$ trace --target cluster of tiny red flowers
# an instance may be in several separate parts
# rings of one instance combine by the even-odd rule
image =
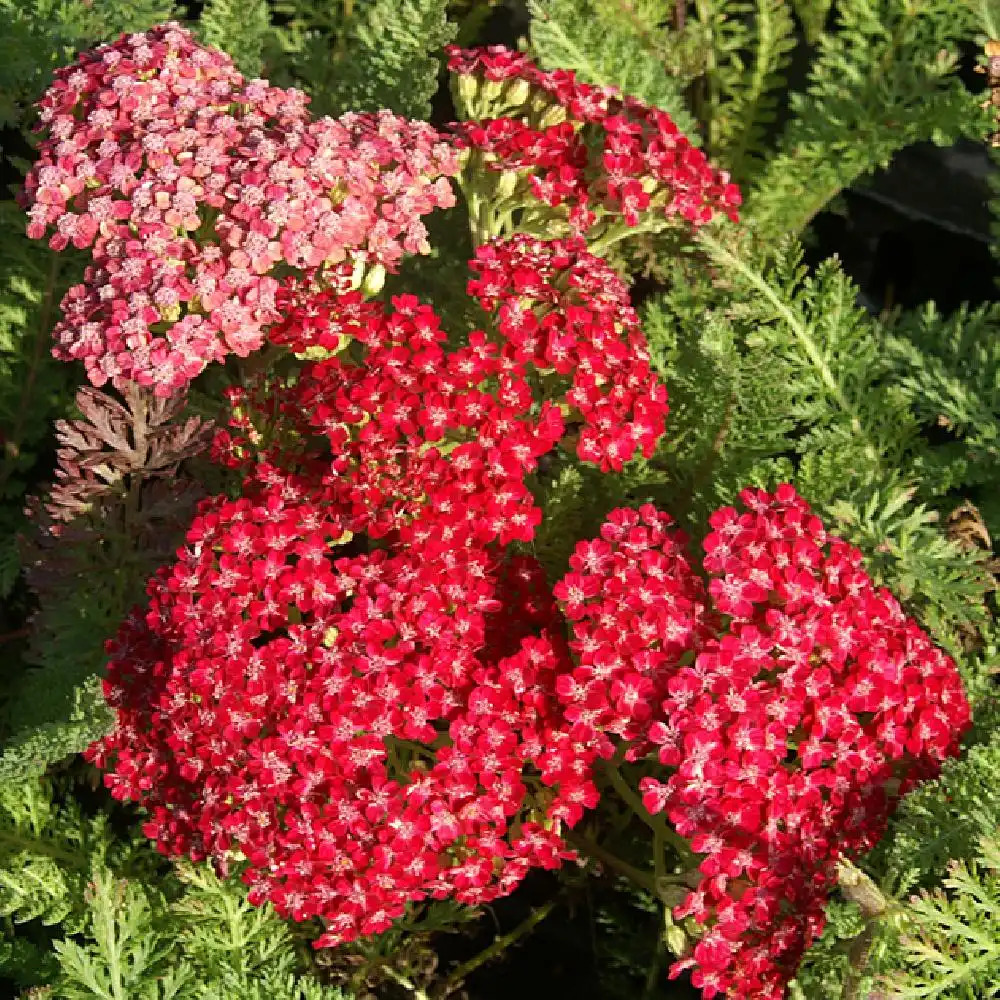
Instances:
[[[659,761],[674,770],[664,784],[652,777],[643,781],[644,804],[653,813],[663,812],[700,855],[701,884],[674,913],[708,926],[691,955],[674,965],[673,974],[694,965],[694,981],[708,998],[717,994],[779,1000],[804,950],[823,928],[825,900],[835,881],[835,862],[870,848],[882,836],[891,807],[914,782],[935,774],[943,758],[954,754],[971,715],[955,665],[902,610],[890,593],[873,585],[855,548],[830,535],[789,485],[772,495],[751,489],[740,495],[746,510],[726,508],[714,513],[704,551],[714,615],[723,625],[709,641],[695,645],[697,657],[666,680],[667,697],[657,706],[648,736],[660,746]]]
[[[112,645],[106,693],[120,720],[114,732],[90,750],[114,795],[143,802],[151,814],[145,829],[163,851],[224,860],[234,853],[248,862],[243,875],[255,901],[269,900],[294,920],[320,916],[327,927],[318,947],[382,931],[411,903],[437,897],[479,904],[511,891],[531,866],[556,867],[569,855],[560,830],[597,801],[594,783],[567,758],[563,767],[550,758],[559,717],[555,673],[570,664],[556,628],[558,617],[537,562],[505,551],[506,542],[531,537],[536,520],[522,479],[563,430],[557,409],[527,420],[522,399],[476,389],[486,373],[503,381],[496,346],[481,342],[446,355],[436,315],[411,296],[398,296],[391,311],[353,295],[318,294],[305,319],[323,314],[323,336],[345,337],[366,348],[363,363],[333,358],[305,364],[293,382],[239,398],[234,431],[217,444],[219,455],[249,467],[241,499],[209,502],[196,521],[176,564],[151,583],[149,613],[133,615]],[[297,329],[293,314],[274,335],[301,351],[316,347],[310,324]],[[255,423],[258,403],[277,411],[284,434],[270,436]],[[298,446],[307,436],[326,435],[331,453],[323,461]],[[469,439],[443,454],[434,443],[463,430]]]
[[[669,694],[666,685],[687,652],[707,642],[712,626],[707,617],[704,585],[687,560],[685,535],[671,527],[671,517],[648,504],[636,510],[620,508],[610,513],[597,539],[579,543],[570,559],[570,570],[552,591],[573,634],[568,646],[575,655],[576,667],[560,676],[557,691],[573,738],[594,746],[599,755],[607,760],[616,752],[612,736],[628,743],[626,759],[637,760],[654,748],[648,738],[657,708]]]
[[[149,612],[131,617],[112,646],[106,693],[119,718],[116,730],[87,753],[107,774],[113,795],[143,802],[150,815],[144,829],[164,853],[246,861],[243,877],[255,902],[269,901],[293,920],[321,917],[327,929],[315,946],[330,946],[384,930],[414,901],[448,898],[475,905],[510,892],[531,866],[557,867],[568,855],[561,836],[561,816],[574,814],[563,789],[527,778],[546,748],[554,710],[553,677],[527,659],[489,661],[478,654],[509,641],[506,617],[493,621],[506,600],[510,611],[531,605],[517,581],[533,568],[502,562],[476,544],[405,541],[351,554],[350,518],[291,479],[274,476],[254,496],[211,502],[199,513],[178,562],[152,582]]]
[[[370,476],[385,477],[406,453],[407,482],[398,481],[396,503],[412,488],[421,496],[425,488],[412,471],[432,443],[449,448],[451,464],[493,469],[492,478],[470,479],[460,509],[471,517],[480,497],[492,507],[491,517],[506,525],[501,542],[530,540],[515,511],[525,491],[520,481],[563,436],[568,421],[579,430],[576,455],[604,470],[619,469],[639,451],[649,458],[663,432],[668,408],[666,389],[650,369],[648,348],[622,279],[579,241],[544,241],[518,235],[481,246],[470,266],[478,273],[467,288],[494,320],[489,329],[469,332],[464,347],[445,351],[446,335],[434,310],[409,294],[393,297],[391,310],[356,293],[289,285],[280,299],[285,319],[270,330],[268,339],[308,358],[316,348],[333,356],[303,367],[290,386],[264,385],[258,399],[240,406],[244,422],[238,451],[246,456],[261,448],[261,428],[250,440],[249,414],[280,414],[280,426],[306,425],[327,435],[333,453],[347,461],[343,448],[348,439],[363,443]],[[347,345],[365,348],[360,360],[347,360]],[[376,506],[388,499],[387,489],[380,486]]]
[[[105,691],[118,725],[88,750],[114,795],[147,808],[146,832],[163,852],[240,865],[252,896],[294,919],[321,918],[323,947],[383,931],[412,904],[444,897],[475,905],[511,892],[533,865],[552,869],[574,856],[565,833],[599,803],[602,761],[653,768],[640,787],[647,812],[665,816],[700,858],[701,884],[674,913],[701,925],[696,945],[672,972],[690,967],[706,996],[779,998],[803,950],[819,931],[837,860],[875,843],[897,798],[954,752],[970,716],[955,666],[864,572],[859,552],[828,533],[791,488],[742,494],[744,507],[714,514],[701,576],[669,516],[650,506],[612,511],[597,538],[580,543],[555,588],[538,562],[524,553],[544,515],[529,486],[543,458],[561,448],[607,472],[655,451],[669,409],[623,281],[580,237],[667,216],[698,227],[720,212],[734,218],[740,195],[659,110],[500,49],[450,52],[459,94],[505,115],[460,126],[448,136],[388,114],[310,120],[303,95],[242,78],[225,55],[199,46],[175,24],[99,48],[57,75],[41,106],[47,137],[26,186],[31,235],[93,253],[84,282],[67,293],[55,353],[85,361],[90,380],[174,392],[214,361],[270,346],[286,363],[228,390],[230,426],[215,439],[214,458],[242,476],[241,495],[204,502],[175,561],[149,582],[149,608],[134,611],[111,643]],[[478,247],[467,292],[487,315],[482,329],[448,335],[432,307],[405,293],[384,302],[367,299],[405,254],[429,251],[422,217],[453,202],[450,178],[471,165],[514,174],[522,193],[563,212],[573,236],[548,241],[520,233]]]
[[[555,867],[570,855],[560,831],[598,801],[581,743],[564,733],[556,675],[572,666],[540,565],[508,551],[509,542],[530,540],[541,515],[523,481],[564,432],[558,406],[531,402],[523,364],[482,333],[450,352],[436,314],[410,295],[395,296],[389,309],[356,293],[296,290],[293,308],[271,337],[296,351],[356,349],[302,364],[293,380],[274,380],[233,396],[234,424],[215,444],[219,459],[246,470],[242,499],[210,502],[195,522],[179,560],[150,584],[151,610],[131,617],[112,646],[106,693],[120,720],[114,732],[90,750],[116,796],[141,801],[151,813],[145,830],[164,851],[224,861],[232,852],[248,862],[243,876],[254,894],[297,920],[319,915],[327,928],[317,945],[331,945],[385,929],[411,902],[446,897],[477,904],[510,892],[531,866]]]
[[[649,352],[626,286],[618,274],[602,260],[587,252],[583,240],[545,241],[518,233],[513,238],[482,245],[470,265],[479,276],[469,283],[469,291],[488,312],[495,314],[495,327],[505,342],[501,356],[520,369],[531,367],[539,376],[537,393],[548,399],[560,398],[581,421],[577,454],[581,460],[598,464],[602,471],[621,470],[637,451],[650,458],[663,433],[668,410],[666,389],[651,370]]]
[[[504,113],[490,120],[478,115],[458,132],[473,148],[482,152],[491,170],[523,172],[532,195],[550,208],[563,207],[572,230],[584,234],[597,220],[620,219],[630,228],[639,224],[641,214],[653,211],[668,218],[676,216],[693,226],[704,225],[720,212],[736,220],[741,194],[725,172],[712,168],[703,152],[682,134],[667,113],[612,88],[581,84],[570,71],[543,72],[522,54],[498,47],[467,50],[451,47],[449,68],[455,75],[459,98],[467,93],[473,106],[481,90],[485,111],[492,107]]]
[[[63,302],[63,320],[55,329],[56,357],[83,360],[93,384],[137,382],[170,396],[210,364],[231,353],[243,357],[262,346],[267,326],[277,320],[275,270],[279,265],[309,274],[348,259],[360,267],[395,268],[403,254],[430,251],[421,216],[455,202],[449,179],[459,168],[456,146],[427,124],[399,119],[388,112],[311,120],[303,93],[244,80],[224,53],[198,45],[184,28],[170,23],[83,54],[75,65],[59,70],[40,105],[40,125],[47,133],[25,187],[30,236],[40,238],[53,226],[52,248],[90,248],[93,261],[82,283],[70,289]]]

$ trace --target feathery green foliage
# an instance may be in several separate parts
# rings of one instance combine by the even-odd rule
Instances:
[[[952,861],[942,888],[931,892],[924,891],[907,906],[907,921],[901,941],[906,967],[886,979],[891,996],[900,1000],[968,1000],[997,996],[1000,991],[1000,844],[994,836],[981,840],[976,858],[970,861],[963,859]]]
[[[70,368],[53,360],[50,355],[51,328],[58,315],[58,304],[65,287],[68,269],[58,255],[20,235],[24,226],[23,215],[12,202],[0,202],[0,220],[5,274],[0,289],[0,426],[3,436],[0,446],[0,521],[0,536],[11,537],[22,522],[19,510],[15,514],[7,504],[23,495],[32,475],[39,452],[49,437],[51,423],[68,403],[74,378]]]
[[[944,492],[958,485],[975,486],[991,481],[1000,462],[1000,307],[992,304],[974,309],[963,307],[950,316],[942,316],[932,303],[922,309],[902,316],[885,340],[885,348],[894,368],[894,379],[910,401],[913,410],[925,428],[938,428],[949,436],[948,443],[935,449],[933,466],[928,468],[927,483]]]
[[[785,71],[796,43],[795,26],[788,0],[755,0],[751,3],[727,0],[697,0],[695,7],[696,16],[711,44],[700,93],[699,116],[707,125],[706,151],[729,170],[740,184],[757,172],[756,167],[766,151],[769,130],[776,121],[779,97],[785,82]]]
[[[683,88],[699,73],[708,53],[706,41],[696,25],[678,34],[666,28],[668,4],[654,0],[641,3],[634,0],[528,0],[532,16],[530,39],[532,51],[543,67],[573,69],[584,82],[605,86],[615,86],[669,112],[681,129],[695,138],[695,123],[684,101]]]
[[[261,76],[264,45],[271,26],[268,0],[207,0],[202,10],[197,26],[199,35],[205,44],[221,48],[229,54],[243,73],[251,77]]]
[[[836,5],[836,29],[819,37],[804,92],[790,95],[791,116],[763,170],[757,174],[745,206],[745,218],[763,240],[771,241],[786,233],[800,233],[836,195],[888,160],[905,146],[924,139],[947,145],[963,135],[981,136],[986,128],[985,118],[956,75],[959,43],[974,31],[969,8],[952,0],[841,0]]]
[[[707,235],[701,242],[720,275],[713,290],[703,284],[695,291],[678,283],[671,291],[648,302],[643,315],[648,338],[672,392],[674,431],[665,444],[665,461],[689,498],[686,504],[700,522],[715,504],[731,500],[738,485],[750,482],[772,483],[794,473],[811,501],[821,504],[841,496],[853,483],[868,483],[896,464],[909,447],[914,425],[897,393],[882,380],[887,364],[879,355],[873,321],[855,305],[856,289],[835,261],[827,261],[811,275],[803,265],[801,248],[792,241],[781,244],[768,264],[764,255],[726,246]]]
[[[315,976],[295,973],[300,964],[289,928],[268,908],[250,907],[238,884],[222,882],[207,868],[181,864],[175,873],[179,882],[172,899],[144,883],[117,878],[107,869],[95,867],[86,895],[89,907],[83,943],[67,938],[54,944],[60,970],[54,982],[54,995],[75,1000],[226,1000],[237,997],[276,1000],[346,1000],[341,990],[322,984]]]
[[[1000,826],[1000,792],[995,777],[1000,767],[1000,735],[993,733],[987,743],[971,747],[964,757],[946,763],[939,778],[918,788],[903,801],[893,823],[893,837],[880,848],[889,884],[930,887],[946,874],[948,861],[955,858],[972,858],[981,838],[993,835]]]
[[[85,814],[66,793],[72,789],[39,779],[0,785],[0,972],[41,991],[34,995],[85,1000],[231,1000],[237,996],[273,1000],[345,1000],[343,992],[323,984],[304,962],[301,937],[268,906],[252,907],[239,880],[221,880],[207,865],[182,862],[169,868],[137,831],[119,834],[107,813]],[[41,927],[61,936],[49,951]],[[14,937],[15,928],[35,928],[29,936]]]
[[[276,10],[285,22],[276,30],[275,42],[265,56],[266,69],[275,83],[300,86],[310,95],[315,113],[337,115],[347,111],[374,111],[385,108],[409,117],[426,118],[430,113],[430,101],[437,89],[441,48],[453,39],[457,27],[447,20],[447,0],[362,0],[359,4],[345,3],[342,8],[315,0],[276,4]]]
[[[84,911],[82,891],[92,858],[103,854],[107,847],[109,832],[103,817],[93,820],[85,818],[71,801],[60,807],[53,802],[51,783],[37,779],[24,782],[5,782],[0,788],[0,915],[16,923],[38,920],[45,925],[62,924],[71,934],[82,926]]]
[[[88,917],[85,933],[87,941],[82,944],[68,938],[56,942],[54,947],[61,972],[55,984],[55,994],[68,1000],[177,1000],[190,994],[192,971],[187,963],[175,961],[169,940],[157,932],[156,921],[165,906],[162,894],[133,882],[115,879],[108,870],[97,868],[85,896],[88,906]]]
[[[83,636],[89,642],[81,648],[77,660],[67,662],[63,670],[46,659],[50,669],[31,668],[20,676],[17,686],[12,685],[5,711],[9,729],[0,754],[0,781],[12,781],[43,774],[51,764],[81,751],[111,729],[114,718],[105,701],[98,674],[103,667],[101,647],[93,642],[102,621],[99,617]],[[27,709],[30,714],[22,717],[17,709]]]

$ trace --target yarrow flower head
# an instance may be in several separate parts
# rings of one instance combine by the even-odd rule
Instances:
[[[303,365],[292,382],[264,382],[255,396],[237,400],[241,425],[218,440],[219,453],[238,463],[261,453],[277,467],[300,470],[306,467],[354,509],[373,519],[370,529],[379,536],[405,528],[418,512],[434,510],[443,522],[443,539],[447,542],[460,527],[471,531],[479,544],[530,541],[541,516],[524,479],[564,435],[564,422],[558,406],[549,400],[533,401],[524,366],[510,360],[481,331],[470,334],[468,346],[446,351],[439,317],[412,295],[394,296],[390,307],[363,299],[357,292],[338,296],[322,291],[301,301],[271,333],[272,339],[304,353],[325,345],[355,345],[353,358],[345,352]],[[320,434],[329,442],[329,458],[313,458],[312,444]],[[270,418],[280,430],[273,447],[263,443],[273,435],[264,426]]]
[[[532,866],[555,867],[571,856],[560,831],[596,799],[596,788],[576,776],[544,777],[545,793],[537,796],[523,780],[526,767],[539,771],[557,713],[554,672],[562,666],[556,637],[544,635],[556,612],[537,597],[537,564],[492,554],[466,537],[450,544],[402,542],[378,548],[358,544],[337,506],[300,488],[293,479],[272,476],[272,484],[234,501],[221,498],[205,503],[176,562],[151,582],[149,612],[133,614],[113,642],[105,695],[119,716],[116,731],[89,749],[115,797],[141,801],[150,812],[144,830],[164,853],[211,858],[222,866],[239,857],[254,901],[270,900],[281,914],[300,920],[319,916],[327,926],[318,948],[385,930],[410,902],[445,897],[476,905],[510,892]],[[504,656],[509,614],[516,614],[520,637],[514,655]]]
[[[430,251],[421,216],[455,202],[448,177],[458,171],[457,149],[429,125],[400,119],[387,112],[311,121],[303,93],[243,79],[225,54],[198,45],[187,30],[170,23],[82,54],[76,65],[59,70],[41,103],[40,125],[47,133],[25,185],[30,237],[41,238],[52,226],[51,247],[90,248],[93,260],[83,283],[70,289],[63,302],[64,318],[55,331],[57,357],[83,360],[93,384],[137,382],[167,396],[227,353],[244,357],[262,345],[267,327],[278,319],[275,270],[280,266],[310,275],[348,259],[359,269],[395,269],[403,254]]]
[[[663,434],[668,407],[666,389],[651,369],[648,348],[623,280],[602,260],[589,253],[582,239],[546,241],[521,234],[481,246],[470,265],[478,276],[469,283],[469,291],[486,311],[495,314],[495,326],[503,341],[500,356],[512,366],[532,368],[540,376],[548,398],[561,399],[563,407],[581,420],[577,453],[582,460],[600,465],[601,471],[620,470],[638,451],[650,458]]]
[[[791,486],[743,492],[740,505],[714,513],[700,573],[670,517],[650,504],[611,511],[596,538],[578,543],[556,585],[526,549],[547,513],[538,471],[559,447],[608,473],[656,452],[669,410],[625,283],[596,252],[632,231],[695,230],[722,214],[736,220],[739,192],[660,110],[501,48],[449,51],[459,105],[477,117],[444,133],[386,112],[312,120],[303,94],[242,77],[228,58],[171,23],[94,50],[57,74],[41,105],[41,155],[25,184],[30,236],[91,252],[84,282],[66,293],[55,355],[84,361],[90,381],[174,393],[213,362],[267,348],[282,361],[228,389],[229,427],[216,435],[212,456],[238,481],[239,493],[204,500],[176,558],[148,583],[148,608],[134,610],[110,644],[105,693],[118,724],[88,750],[113,794],[148,809],[145,831],[162,851],[240,868],[253,902],[271,901],[283,916],[323,921],[322,947],[385,931],[413,903],[443,898],[477,905],[511,892],[532,867],[554,868],[574,856],[566,832],[599,804],[603,777],[641,811],[623,774],[641,766],[642,813],[697,863],[697,886],[675,911],[697,938],[671,974],[690,968],[705,996],[778,998],[817,933],[838,862],[875,844],[897,799],[954,753],[971,716],[955,665],[865,572],[859,551],[829,533]],[[480,329],[446,331],[432,306],[405,292],[373,299],[406,255],[430,252],[425,215],[454,203],[451,178],[459,175],[481,230],[466,292],[485,314]]]
[[[876,588],[863,568],[861,552],[829,533],[791,486],[782,486],[773,494],[751,489],[740,495],[745,509],[724,508],[713,515],[704,558],[715,615],[724,625],[706,642],[696,643],[697,658],[670,677],[661,710],[666,723],[649,730],[661,762],[674,770],[665,783],[649,778],[643,782],[644,802],[651,813],[663,812],[702,857],[702,883],[675,912],[707,927],[690,956],[674,965],[674,975],[690,965],[705,996],[780,998],[805,948],[820,933],[838,859],[868,850],[882,836],[893,805],[916,781],[935,775],[970,723],[970,711],[955,664],[936,647],[886,590]]]
[[[570,570],[552,590],[571,629],[570,649],[575,655],[576,667],[559,678],[558,693],[575,739],[594,745],[603,758],[611,758],[616,748],[613,738],[628,742],[627,760],[637,760],[654,748],[648,736],[669,723],[659,713],[668,692],[668,685],[688,652],[708,640],[712,622],[708,619],[704,586],[685,556],[686,537],[672,526],[672,519],[648,503],[637,510],[622,508],[611,511],[597,539],[579,543],[570,559]]]
[[[627,228],[645,224],[659,229],[659,222],[677,217],[694,228],[706,224],[721,212],[736,221],[741,195],[726,173],[711,167],[704,153],[683,136],[667,113],[609,87],[596,87],[579,82],[571,71],[544,72],[523,55],[498,47],[464,50],[454,46],[448,49],[458,103],[472,120],[459,125],[458,132],[489,168],[520,180],[506,194],[512,206],[520,202],[518,191],[529,194],[551,208],[575,233],[596,235],[595,223],[603,230],[619,219]]]

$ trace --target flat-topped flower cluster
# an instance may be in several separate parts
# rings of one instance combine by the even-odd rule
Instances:
[[[675,974],[692,965],[705,996],[777,998],[821,924],[837,861],[875,843],[897,798],[954,752],[970,716],[955,666],[865,573],[859,552],[828,533],[791,486],[741,494],[742,506],[715,513],[700,568],[668,514],[649,505],[611,511],[597,538],[581,541],[554,580],[526,550],[547,512],[532,490],[542,460],[587,462],[608,473],[654,451],[665,430],[668,404],[623,280],[594,250],[630,230],[674,225],[680,234],[734,211],[740,196],[659,110],[498,49],[450,52],[459,98],[480,117],[441,131],[387,114],[311,120],[304,96],[243,79],[226,58],[171,24],[96,50],[58,74],[41,107],[46,137],[27,186],[31,235],[92,251],[93,265],[66,297],[57,354],[84,360],[90,380],[174,393],[213,362],[268,347],[283,362],[232,385],[212,456],[238,480],[238,491],[203,502],[182,546],[111,642],[105,693],[118,725],[88,751],[114,795],[146,807],[145,831],[162,851],[239,867],[252,895],[293,919],[321,918],[323,947],[386,930],[414,902],[448,898],[475,905],[511,892],[532,867],[554,868],[578,856],[566,833],[601,804],[609,767],[641,765],[645,817],[671,824],[701,882],[675,912],[701,926]],[[432,306],[407,293],[379,298],[383,273],[428,248],[423,216],[453,204],[455,176],[483,228],[466,290],[483,318],[477,330],[446,330]]]
[[[168,396],[227,353],[244,357],[263,346],[265,329],[277,320],[278,276],[289,271],[312,274],[347,260],[366,266],[394,267],[404,254],[429,251],[422,215],[455,202],[448,178],[458,171],[458,150],[431,126],[385,113],[312,120],[304,93],[244,79],[224,53],[197,45],[187,31],[171,24],[83,54],[76,65],[59,70],[40,105],[40,123],[49,133],[26,183],[31,236],[40,237],[52,226],[51,247],[89,249],[94,263],[63,301],[63,320],[55,330],[57,357],[84,361],[93,384],[135,382]]]

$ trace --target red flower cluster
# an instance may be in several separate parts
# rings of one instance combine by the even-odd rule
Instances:
[[[445,352],[445,334],[434,311],[407,294],[393,298],[391,311],[379,302],[365,302],[357,293],[335,296],[322,292],[304,305],[305,323],[294,310],[271,336],[300,350],[336,338],[364,347],[360,361],[342,355],[303,365],[292,382],[264,384],[261,394],[243,403],[244,420],[270,415],[282,434],[254,430],[261,442],[273,439],[274,445],[263,452],[279,468],[310,469],[327,486],[337,489],[367,523],[363,529],[379,537],[398,530],[423,510],[432,510],[442,523],[440,529],[423,527],[420,532],[440,530],[442,542],[450,541],[458,529],[468,529],[479,544],[530,540],[542,516],[523,480],[561,437],[565,426],[557,406],[548,400],[533,406],[522,368],[509,363],[483,333],[471,333],[468,346]],[[244,435],[219,441],[234,458],[252,455],[262,447]],[[328,440],[330,457],[314,458],[317,434]],[[314,340],[312,316],[324,316],[322,331]]]
[[[317,948],[385,930],[410,901],[447,897],[475,905],[510,892],[531,866],[556,867],[568,855],[559,836],[564,793],[526,776],[547,745],[553,679],[526,661],[481,661],[497,600],[510,585],[493,557],[475,544],[405,543],[354,555],[344,551],[352,518],[298,488],[292,478],[275,482],[252,497],[211,502],[197,517],[178,562],[150,584],[150,611],[132,616],[112,645],[106,694],[119,716],[116,731],[88,751],[116,797],[140,800],[150,812],[144,829],[162,851],[224,861],[234,853],[249,863],[243,875],[254,901],[271,900],[282,914],[298,920],[319,916],[327,926]]]
[[[200,512],[177,563],[150,584],[151,611],[131,617],[113,644],[106,692],[120,719],[115,732],[90,750],[116,796],[141,800],[152,813],[145,829],[163,851],[224,859],[235,851],[250,863],[244,874],[256,900],[267,899],[296,920],[320,915],[329,929],[316,944],[329,945],[385,929],[411,901],[449,896],[473,904],[510,891],[532,864],[553,867],[569,856],[559,830],[597,802],[596,787],[580,764],[582,748],[564,738],[555,675],[571,665],[541,568],[530,558],[507,555],[493,543],[530,539],[539,515],[522,480],[563,431],[558,410],[548,402],[532,408],[516,390],[516,373],[482,335],[449,354],[434,312],[408,295],[394,298],[392,312],[359,296],[318,292],[299,317],[293,312],[272,335],[300,352],[345,338],[364,348],[361,361],[337,357],[305,364],[294,381],[240,399],[235,431],[218,445],[233,462],[260,452],[265,460],[250,464],[242,499],[212,501]],[[327,437],[330,455],[320,459],[316,435]],[[256,422],[270,410],[273,426]]]
[[[741,193],[725,172],[712,169],[704,153],[683,136],[667,113],[612,88],[580,84],[571,71],[543,72],[523,55],[498,46],[464,51],[454,46],[449,49],[449,69],[456,74],[459,98],[467,94],[479,120],[459,125],[459,134],[474,148],[483,152],[492,170],[525,172],[532,195],[553,209],[564,205],[566,220],[580,234],[596,223],[621,218],[629,227],[639,225],[641,213],[654,212],[667,217],[678,216],[696,227],[705,224],[721,211],[736,222]],[[486,120],[476,101],[481,89],[487,106],[503,111],[503,116]]]
[[[668,695],[667,681],[674,676],[685,654],[707,641],[712,623],[707,619],[704,585],[686,559],[684,534],[670,528],[671,518],[647,503],[638,510],[618,509],[609,514],[598,539],[578,543],[570,561],[570,572],[556,584],[553,593],[573,632],[570,647],[578,664],[559,678],[557,690],[573,738],[594,746],[601,757],[610,758],[615,752],[612,736],[628,743],[627,760],[637,760],[656,748],[647,738],[658,707]]]
[[[970,715],[954,665],[864,572],[859,552],[828,534],[791,487],[742,494],[746,510],[717,511],[706,544],[707,587],[684,554],[685,539],[655,507],[613,511],[597,539],[580,543],[554,591],[537,561],[510,548],[531,541],[542,517],[527,479],[576,425],[578,457],[608,471],[655,450],[669,408],[623,282],[579,237],[547,241],[522,234],[478,248],[468,291],[489,315],[483,329],[449,339],[432,309],[409,294],[374,303],[364,296],[404,254],[428,251],[422,215],[451,203],[459,149],[428,126],[382,114],[310,121],[302,95],[243,80],[226,56],[200,47],[176,24],[100,48],[57,76],[41,108],[48,137],[27,185],[32,236],[91,250],[94,263],[65,300],[57,354],[85,360],[91,381],[139,382],[167,395],[229,352],[244,356],[268,340],[299,356],[293,375],[268,374],[230,393],[231,427],[215,441],[216,458],[244,473],[242,497],[204,503],[175,562],[149,583],[149,611],[133,613],[113,642],[105,690],[119,725],[88,751],[117,797],[139,800],[150,811],[145,830],[164,852],[243,862],[254,901],[271,900],[284,915],[324,920],[322,947],[385,930],[410,902],[447,897],[475,905],[511,891],[531,866],[554,867],[572,856],[563,833],[599,802],[598,763],[657,757],[662,778],[642,781],[645,808],[668,819],[700,856],[701,884],[676,912],[705,926],[686,966],[707,995],[777,997],[818,929],[837,859],[874,843],[896,798],[953,752]],[[462,129],[492,168],[527,172],[524,187],[590,235],[636,225],[656,211],[700,226],[720,210],[734,218],[739,195],[660,111],[500,49],[450,53],[460,91],[511,114]]]
[[[971,716],[955,665],[901,609],[889,592],[874,588],[856,549],[830,535],[789,485],[772,495],[750,489],[741,495],[746,512],[727,507],[712,516],[704,563],[716,614],[727,624],[709,641],[698,645],[696,661],[674,672],[649,735],[660,747],[660,763],[675,769],[664,785],[650,777],[643,782],[644,803],[653,814],[662,811],[703,857],[701,885],[675,913],[710,925],[690,956],[674,966],[673,972],[695,965],[694,981],[705,994],[779,999],[804,950],[822,928],[824,906],[838,858],[869,849],[883,833],[891,806],[914,782],[936,773],[942,759],[954,753]]]
[[[367,475],[384,478],[406,453],[406,477],[395,481],[396,504],[412,490],[423,496],[424,485],[412,470],[427,457],[430,443],[450,452],[452,463],[496,469],[493,480],[469,480],[460,510],[473,517],[481,498],[488,498],[489,516],[507,521],[502,540],[528,540],[513,505],[496,509],[497,499],[525,495],[521,480],[564,435],[564,412],[581,420],[576,454],[606,470],[619,469],[639,450],[649,458],[662,434],[668,408],[666,390],[651,371],[646,343],[622,279],[602,261],[586,252],[581,241],[545,241],[519,236],[481,246],[471,266],[478,273],[468,290],[495,319],[491,332],[471,331],[465,347],[445,352],[445,335],[433,310],[407,294],[393,299],[391,310],[356,293],[291,284],[278,296],[285,319],[270,330],[269,339],[307,357],[316,349],[336,355],[354,343],[354,360],[342,354],[305,368],[290,386],[265,385],[258,401],[244,404],[240,455],[261,449],[260,427],[251,441],[250,413],[271,413],[283,429],[298,425],[300,437],[323,430],[336,456],[349,438],[364,445]],[[375,507],[389,500],[388,487],[379,487]],[[355,425],[361,414],[372,415],[363,428]]]
[[[399,119],[387,112],[311,121],[304,94],[242,79],[227,55],[198,45],[178,24],[168,24],[83,54],[75,65],[59,70],[41,103],[40,126],[49,132],[24,188],[30,211],[29,235],[38,239],[53,225],[52,248],[91,248],[94,263],[63,300],[64,321],[55,330],[57,357],[83,360],[93,384],[137,382],[168,396],[226,353],[245,356],[262,345],[265,328],[277,319],[273,270],[280,264],[309,273],[349,257],[361,266],[395,267],[403,253],[429,252],[422,215],[455,202],[447,176],[458,172],[457,150],[429,125]]]
[[[587,252],[583,240],[545,241],[520,235],[480,247],[471,266],[479,277],[469,283],[469,291],[487,311],[494,313],[497,331],[505,341],[501,357],[521,372],[529,365],[538,374],[536,398],[560,398],[582,418],[577,454],[584,461],[600,464],[602,471],[621,470],[639,449],[648,459],[662,434],[668,409],[666,389],[651,371],[646,342],[623,280],[602,260]]]

